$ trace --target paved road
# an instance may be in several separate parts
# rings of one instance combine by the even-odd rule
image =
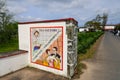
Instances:
[[[111,33],[110,32],[106,32],[99,47],[97,52],[95,58],[85,61],[83,62],[87,65],[87,69],[84,72],[80,77],[81,78],[76,80],[120,80],[120,37],[116,36],[115,36]]]

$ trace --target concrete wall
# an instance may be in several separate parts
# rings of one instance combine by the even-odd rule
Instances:
[[[18,54],[13,56],[3,57],[5,58],[0,58],[0,77],[7,74],[11,72],[13,72],[22,68],[26,67],[28,64],[28,54],[26,53],[22,53],[24,54]]]
[[[28,57],[29,61],[29,66],[37,68],[43,70],[51,72],[59,75],[66,76],[67,78],[67,42],[66,27],[66,22],[62,21],[64,22],[56,22],[42,23],[37,23],[23,24],[19,24],[19,28],[18,26],[19,32],[19,49],[26,50],[27,50],[29,54],[29,59]],[[30,27],[52,27],[53,26],[63,26],[63,70],[58,70],[53,68],[47,67],[33,63],[30,62],[30,50],[31,52],[30,47]]]

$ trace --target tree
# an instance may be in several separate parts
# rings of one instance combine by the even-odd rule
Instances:
[[[89,21],[85,23],[85,27],[87,27],[91,30],[101,30],[100,23],[101,22]]]
[[[11,40],[12,36],[15,35],[13,34],[17,32],[15,31],[17,31],[15,27],[16,27],[18,26],[14,24],[18,24],[17,23],[13,21],[13,16],[6,7],[5,1],[4,0],[0,0],[0,43],[9,42],[7,41]]]
[[[115,30],[120,30],[120,24],[118,24],[117,26],[116,24]]]
[[[95,29],[102,29],[103,27],[103,30],[105,25],[106,25],[108,17],[108,14],[107,13],[103,13],[103,15],[102,16],[98,14],[99,15],[95,16],[97,17],[92,20],[85,23],[85,26],[97,28]],[[100,26],[101,26],[101,27],[100,28]]]
[[[103,13],[103,15],[102,20],[103,18],[102,24],[103,28],[104,28],[107,22],[108,16],[108,14],[107,13]]]
[[[104,30],[104,28],[107,22],[108,16],[108,14],[107,13],[103,13],[103,15],[101,16],[98,14],[95,19],[95,22],[99,22],[101,25]]]
[[[89,21],[87,22],[86,22],[84,26],[87,27],[92,27],[93,23],[93,21]]]

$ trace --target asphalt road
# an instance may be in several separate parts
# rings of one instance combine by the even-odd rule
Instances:
[[[116,36],[115,37],[112,33],[108,32],[105,32],[105,34],[102,40],[94,58],[92,59],[90,59],[82,62],[85,63],[87,65],[87,69],[83,71],[85,72],[79,77],[81,78],[76,80],[120,80],[120,37]]]

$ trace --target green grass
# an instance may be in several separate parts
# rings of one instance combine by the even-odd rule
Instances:
[[[78,54],[84,54],[87,52],[87,48],[88,50],[91,46],[91,44],[92,46],[95,41],[96,43],[96,40],[104,33],[100,31],[98,32],[92,32],[82,33],[78,33]]]
[[[10,52],[13,51],[18,50],[18,39],[17,38],[13,38],[13,39],[6,43],[4,43],[0,44],[0,53]]]
[[[95,40],[97,41],[92,45],[91,45],[89,49],[86,50],[86,53],[82,54],[84,53],[79,53],[78,56],[80,61],[83,60],[90,58],[92,58],[94,55],[100,43],[103,36],[101,36],[97,39],[99,40]]]

